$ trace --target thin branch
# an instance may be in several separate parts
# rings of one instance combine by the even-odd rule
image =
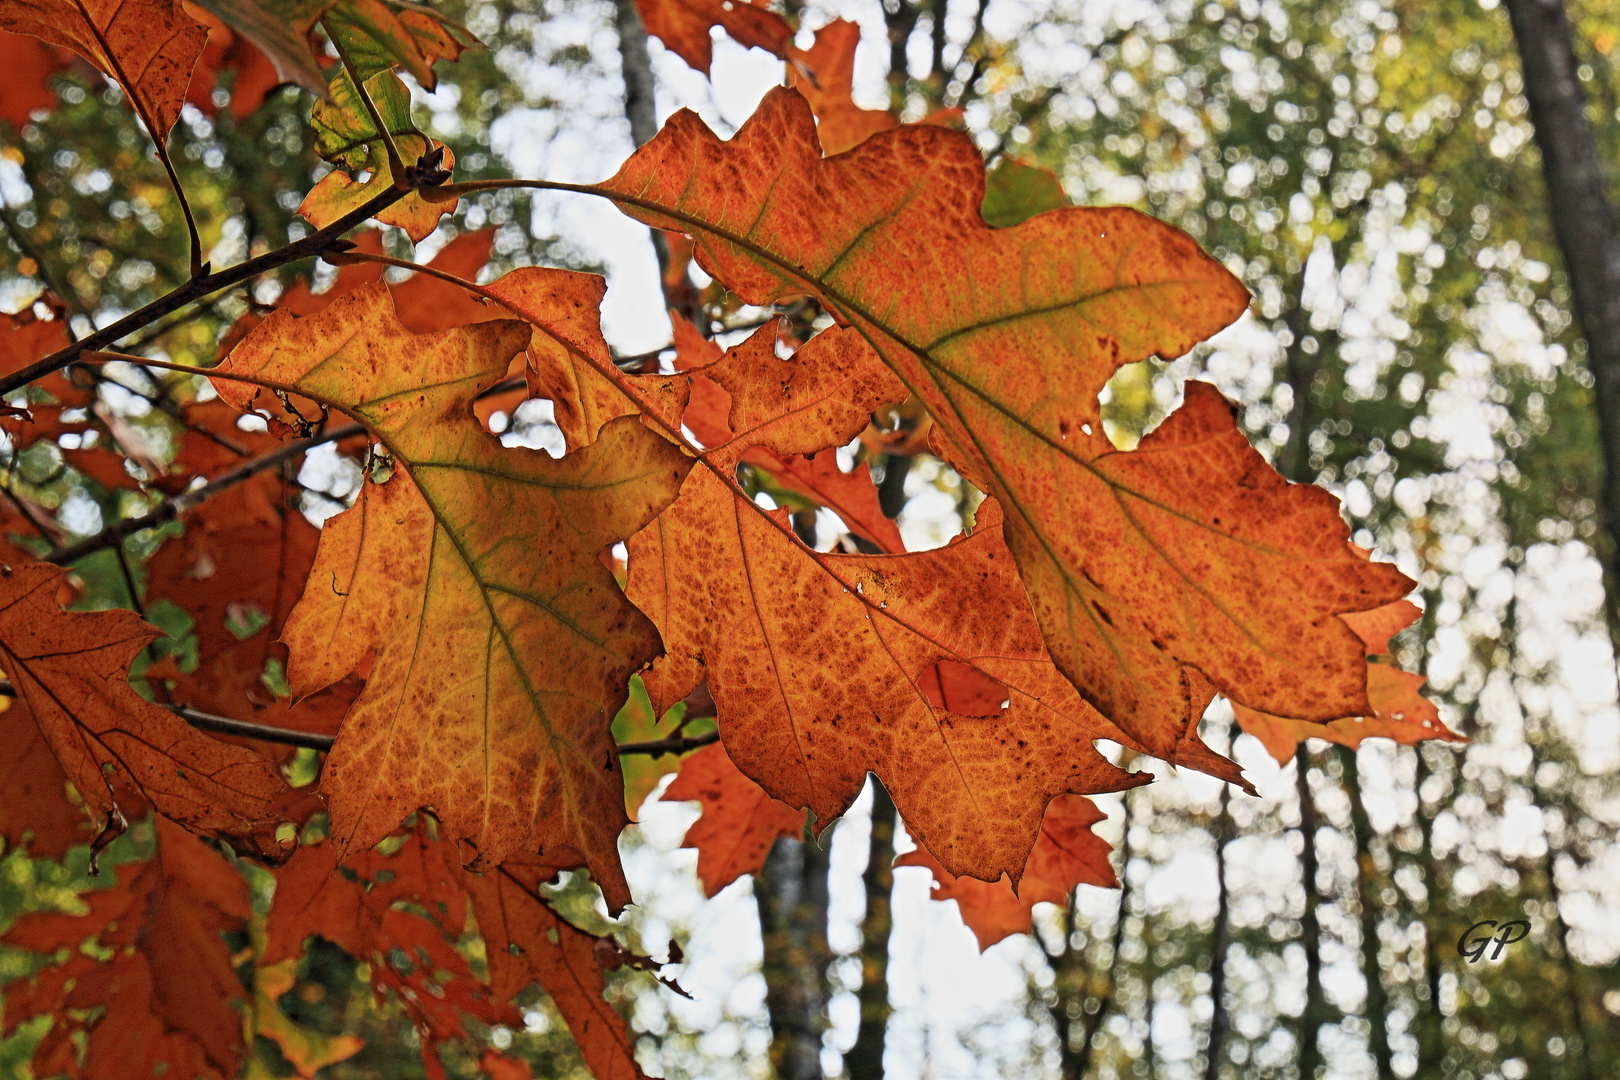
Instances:
[[[85,352],[103,349],[186,305],[265,272],[299,260],[340,252],[349,246],[342,235],[404,197],[406,192],[390,187],[330,225],[290,245],[221,271],[194,278],[157,300],[58,352],[51,354],[0,379],[0,397],[8,396],[15,390],[77,360]],[[412,170],[417,174],[419,187],[440,185],[449,175],[441,169],[442,153],[427,154]],[[149,363],[141,358],[133,358],[134,363]]]
[[[677,735],[661,739],[642,742],[619,744],[616,750],[621,757],[627,754],[636,755],[646,755],[655,759],[668,754],[682,754],[720,741],[718,731],[696,736]]]
[[[312,749],[322,752],[330,751],[335,741],[335,736],[286,729],[223,717],[182,706],[154,703],[176,714],[192,726],[205,731],[257,739],[263,741]],[[18,694],[11,680],[0,679],[0,697],[16,698]]]
[[[45,556],[45,561],[66,565],[87,555],[121,543],[123,539],[138,532],[159,527],[175,519],[183,512],[266,469],[277,466],[319,445],[366,433],[364,425],[352,424],[286,444],[276,450],[247,462],[222,474],[202,487],[171,498],[143,516],[123,520],[97,534],[71,545],[57,548]]]

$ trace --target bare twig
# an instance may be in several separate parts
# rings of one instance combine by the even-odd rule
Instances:
[[[159,527],[175,519],[183,512],[266,469],[277,466],[319,445],[363,434],[366,429],[361,424],[352,424],[286,444],[276,450],[247,462],[222,474],[202,487],[171,498],[143,516],[123,520],[75,544],[55,548],[44,560],[64,565],[90,554],[118,544],[127,537],[141,531]]]
[[[656,759],[667,754],[682,754],[720,741],[718,731],[696,736],[677,735],[661,739],[642,742],[619,744],[616,750],[621,757],[627,754],[646,755]]]
[[[223,717],[178,705],[153,703],[178,715],[193,727],[207,731],[328,752],[335,741],[335,736],[286,729]],[[0,697],[13,698],[18,696],[14,686],[9,680],[0,679]]]
[[[68,347],[21,368],[0,380],[0,398],[76,360],[85,352],[103,349],[186,305],[265,272],[293,262],[344,250],[348,245],[341,235],[404,197],[405,192],[390,187],[366,203],[326,227],[290,245],[219,272],[193,278],[175,290]],[[443,156],[431,153],[413,168],[420,187],[440,184],[449,177],[440,167]],[[132,362],[146,362],[137,357]]]

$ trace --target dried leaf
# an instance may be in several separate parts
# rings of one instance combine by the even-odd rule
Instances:
[[[9,122],[18,131],[29,122],[33,111],[54,109],[58,100],[50,85],[51,78],[66,68],[72,61],[72,56],[28,34],[16,34],[0,31],[0,53],[6,57],[6,63],[0,67],[0,118]]]
[[[472,402],[480,388],[500,378],[531,336],[528,325],[504,319],[422,336],[401,327],[385,288],[371,284],[303,320],[276,312],[234,351],[221,371],[252,378],[355,415],[401,466],[385,485],[368,484],[356,506],[327,524],[308,585],[284,632],[296,691],[304,692],[376,650],[367,687],[345,721],[321,782],[332,806],[334,839],[343,851],[363,850],[390,833],[404,816],[421,806],[434,806],[448,834],[469,843],[481,868],[500,863],[510,851],[570,846],[582,852],[614,909],[628,902],[615,840],[626,819],[609,724],[626,697],[626,679],[659,651],[656,632],[625,600],[597,553],[650,520],[674,495],[690,462],[657,436],[628,418],[607,426],[593,446],[555,461],[542,451],[503,447],[472,418]],[[272,394],[220,378],[220,395],[244,410],[257,404],[288,415]]]
[[[764,4],[745,0],[636,0],[636,6],[647,31],[694,69],[708,75],[712,57],[711,27],[720,26],[736,42],[746,48],[758,47],[782,57],[795,32],[783,18]]]
[[[1119,885],[1111,864],[1109,844],[1092,832],[1092,826],[1107,817],[1091,800],[1077,794],[1056,797],[1046,810],[1040,833],[1016,890],[1008,880],[987,882],[968,877],[952,877],[922,846],[895,859],[895,866],[920,866],[932,871],[934,878],[933,898],[940,901],[956,900],[964,923],[972,930],[982,951],[1013,934],[1031,931],[1033,907],[1042,901],[1066,906],[1077,885],[1088,884],[1109,889]]]
[[[47,954],[65,950],[66,960],[46,966],[30,982],[6,987],[5,1033],[34,1017],[52,1014],[54,1022],[34,1051],[35,1075],[63,1073],[87,1080],[163,1075],[233,1079],[245,1052],[241,1017],[233,1005],[245,997],[222,932],[242,930],[250,912],[246,882],[215,852],[177,826],[157,818],[158,851],[152,860],[118,867],[116,886],[85,894],[86,915],[47,913],[23,915],[3,937],[5,944]],[[112,958],[100,963],[82,945],[88,938]],[[76,1041],[85,1038],[82,1060]]]
[[[852,99],[855,54],[861,35],[859,24],[843,19],[837,19],[816,31],[813,46],[806,51],[787,46],[787,85],[798,90],[805,97],[817,120],[817,132],[824,154],[831,156],[852,148],[874,134],[896,127],[900,121],[887,111],[862,109]]]
[[[1176,356],[1241,315],[1248,298],[1243,286],[1183,233],[1129,209],[1066,209],[999,231],[983,224],[984,173],[978,149],[960,133],[920,125],[883,133],[834,158],[820,158],[808,107],[798,94],[778,88],[731,141],[723,143],[692,113],[679,113],[602,188],[623,196],[626,211],[649,225],[693,234],[702,267],[751,304],[811,291],[863,336],[933,413],[942,452],[1008,508],[1006,535],[1055,662],[1090,701],[1153,753],[1175,761],[1203,704],[1202,681],[1252,707],[1319,720],[1366,710],[1361,649],[1337,614],[1369,609],[1402,596],[1410,584],[1392,567],[1356,559],[1334,498],[1315,488],[1285,484],[1252,449],[1214,388],[1191,383],[1185,405],[1134,452],[1117,452],[1103,433],[1096,395],[1118,367],[1151,355]]]
[[[0,29],[32,35],[50,43],[73,50],[118,82],[128,93],[137,112],[159,144],[164,144],[180,113],[194,67],[206,43],[207,31],[182,11],[180,0],[10,0],[0,11]]]
[[[605,1000],[606,981],[597,939],[570,925],[539,899],[538,886],[556,875],[555,868],[531,859],[516,858],[482,876],[468,872],[461,875],[486,942],[491,984],[497,1000],[508,1001],[535,981],[546,992],[563,1017],[595,1080],[639,1080],[643,1075],[634,1055],[634,1040],[624,1019]]]
[[[715,744],[694,752],[685,760],[678,775],[660,798],[664,801],[698,800],[703,815],[687,832],[682,846],[699,850],[697,873],[710,899],[743,874],[758,874],[778,837],[800,837],[805,824],[805,812],[771,798],[761,787],[737,769],[721,745]]]

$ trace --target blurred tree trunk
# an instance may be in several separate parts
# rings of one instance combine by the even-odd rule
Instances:
[[[867,907],[862,922],[860,1021],[856,1042],[843,1059],[850,1080],[882,1080],[887,1023],[891,1012],[887,979],[890,934],[892,927],[891,904],[893,884],[894,836],[897,825],[895,807],[883,784],[874,776],[871,781],[873,792],[871,833],[867,866],[863,876]]]
[[[1090,1002],[1090,994],[1082,999],[1078,1018],[1071,1021],[1066,1038],[1060,1039],[1060,1074],[1064,1080],[1083,1080],[1087,1076],[1100,1032],[1116,999],[1119,985],[1119,968],[1131,898],[1128,874],[1131,854],[1130,840],[1135,792],[1127,792],[1121,797],[1125,812],[1120,849],[1121,857],[1119,873],[1120,887],[1119,903],[1104,987],[1096,997],[1095,1011],[1085,1008]],[[1080,1025],[1081,1037],[1077,1043],[1073,1036],[1073,1024]],[[1063,1032],[1066,1016],[1053,1018]],[[1071,896],[1071,913],[1076,900]],[[1085,1016],[1089,1011],[1092,1019],[1088,1022]]]
[[[770,1055],[779,1080],[820,1080],[822,1036],[826,1026],[827,974],[831,959],[827,944],[828,898],[828,853],[814,840],[778,838],[755,885],[764,949],[764,972],[773,1033]]]
[[[1352,824],[1357,854],[1356,892],[1359,910],[1362,970],[1366,984],[1365,1019],[1369,1026],[1369,1048],[1374,1060],[1378,1080],[1395,1080],[1388,1036],[1388,1002],[1380,956],[1379,930],[1383,905],[1380,898],[1381,878],[1371,850],[1373,833],[1360,786],[1357,751],[1341,746],[1337,750],[1344,773],[1344,780],[1350,803]]]
[[[615,26],[619,39],[622,74],[625,91],[625,114],[630,126],[633,144],[638,148],[650,141],[657,133],[655,82],[648,46],[648,36],[633,0],[615,0]],[[669,262],[668,242],[660,229],[650,229],[661,280]]]
[[[1525,95],[1542,159],[1548,211],[1569,278],[1576,314],[1588,350],[1587,365],[1595,381],[1594,395],[1605,462],[1603,505],[1609,540],[1606,563],[1610,634],[1620,634],[1620,467],[1620,227],[1610,206],[1594,131],[1585,111],[1585,96],[1580,83],[1572,30],[1561,0],[1508,0],[1507,6],[1521,60]]]
[[[1306,959],[1306,993],[1299,1029],[1299,1075],[1302,1080],[1316,1080],[1317,1072],[1325,1066],[1319,1045],[1319,1029],[1325,1020],[1326,1004],[1321,981],[1320,941],[1321,933],[1317,912],[1318,907],[1316,838],[1318,825],[1314,796],[1309,783],[1310,756],[1305,744],[1300,744],[1295,753],[1296,785],[1300,813],[1301,849],[1301,875],[1305,893],[1301,937]]]
[[[1433,854],[1432,835],[1436,812],[1445,803],[1439,798],[1431,804],[1424,800],[1422,793],[1431,773],[1426,756],[1421,747],[1416,748],[1417,760],[1414,789],[1418,796],[1416,815],[1420,833],[1420,845],[1417,856],[1426,892],[1426,902],[1418,911],[1431,917],[1424,921],[1424,976],[1416,1027],[1418,1076],[1438,1075],[1444,1051],[1439,987],[1441,970],[1439,961],[1437,916],[1440,908],[1440,888],[1438,868]]]
[[[1230,1021],[1225,992],[1225,968],[1230,939],[1229,924],[1229,891],[1226,867],[1226,849],[1232,838],[1233,824],[1229,809],[1229,785],[1222,784],[1214,838],[1218,900],[1211,946],[1211,962],[1210,966],[1212,1011],[1207,1052],[1205,1075],[1206,1080],[1217,1080]],[[1151,1042],[1151,1022],[1148,1042]]]

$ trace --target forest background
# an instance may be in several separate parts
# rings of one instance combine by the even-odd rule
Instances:
[[[1605,1077],[1620,1070],[1620,854],[1614,849],[1620,745],[1599,442],[1592,376],[1548,206],[1509,11],[1495,3],[964,3],[788,5],[801,49],[836,17],[862,27],[851,76],[858,105],[963,126],[1007,189],[1036,203],[1054,196],[1024,165],[1050,169],[1075,205],[1135,205],[1187,231],[1246,283],[1257,302],[1240,324],[1173,364],[1140,363],[1115,377],[1104,403],[1112,438],[1130,444],[1172,409],[1187,378],[1209,379],[1236,403],[1249,438],[1288,475],[1340,494],[1359,543],[1393,559],[1420,584],[1423,618],[1394,648],[1466,743],[1307,745],[1281,766],[1218,705],[1205,721],[1206,739],[1243,764],[1260,797],[1142,759],[1160,782],[1099,802],[1123,888],[1080,887],[1070,910],[1039,906],[1032,931],[980,949],[952,903],[928,899],[929,871],[884,862],[910,846],[884,797],[860,802],[820,846],[779,839],[763,872],[706,899],[682,835],[697,817],[690,802],[651,800],[623,843],[636,902],[620,935],[631,950],[683,961],[664,969],[691,997],[623,968],[610,985],[648,1073],[675,1076],[1290,1076]],[[484,43],[411,90],[417,123],[455,152],[458,179],[516,175],[589,183],[607,175],[675,109],[689,106],[726,137],[785,74],[781,59],[715,34],[706,75],[644,33],[629,3],[439,4]],[[4,83],[0,309],[24,312],[47,287],[82,333],[182,281],[187,238],[134,118],[88,67],[56,62],[35,99]],[[418,262],[491,229],[484,280],[528,264],[606,270],[605,334],[621,357],[661,350],[671,338],[658,298],[714,318],[727,345],[768,314],[715,294],[698,270],[659,281],[672,252],[604,203],[566,195],[502,191],[466,199],[419,245],[385,232],[386,251]],[[304,133],[311,96],[286,88],[245,109],[247,67],[225,65],[176,126],[172,151],[215,267],[303,235],[294,211],[324,169]],[[274,1076],[328,1058],[322,1076],[421,1075],[420,1038],[399,1000],[372,994],[367,964],[317,943],[274,995],[305,1049],[259,1031],[249,1067]],[[938,460],[899,440],[867,447],[883,506],[911,551],[940,545],[957,532],[976,495]],[[13,459],[8,475],[65,548],[147,508],[143,497],[77,466],[66,441],[53,453]],[[1568,4],[1579,71],[1613,207],[1620,198],[1620,19],[1607,4]],[[339,269],[291,267],[124,348],[157,358],[207,364],[238,317],[292,289],[330,290]],[[489,1047],[551,1076],[584,1069],[552,1004],[535,995],[520,1027],[468,1024],[439,1066],[473,1076]],[[155,376],[114,367],[95,389],[102,428],[164,461],[170,429]],[[3,914],[71,907],[89,879],[84,848],[53,864],[11,848],[0,877]],[[83,608],[136,607],[154,536],[74,561]],[[323,445],[285,473],[307,518],[319,524],[353,499],[362,480],[356,461]],[[1468,963],[1455,944],[1470,923],[1521,918],[1532,932],[1497,960]],[[509,442],[561,449],[550,411],[537,401],[496,417]],[[13,1030],[0,1050],[4,1069],[25,1076],[42,1027]],[[790,500],[801,535],[829,546],[843,526]],[[107,853],[106,866],[138,857],[153,837],[139,825]],[[600,931],[589,891],[579,883],[556,903]],[[154,603],[143,614],[186,641],[185,613]],[[8,945],[2,974],[29,975],[38,960]],[[661,729],[636,696],[621,724]],[[662,757],[645,769],[646,791],[677,763]],[[747,934],[758,894],[767,933]]]

